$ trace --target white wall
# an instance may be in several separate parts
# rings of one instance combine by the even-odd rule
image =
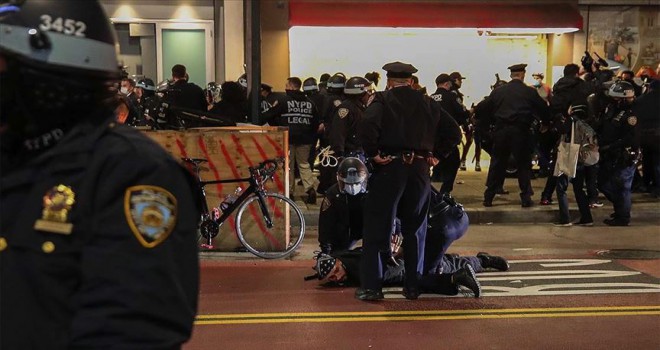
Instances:
[[[518,63],[528,63],[527,83],[531,83],[531,72],[546,72],[547,48],[547,40],[542,36],[533,36],[523,39],[494,39],[478,35],[476,30],[460,29],[355,28],[294,27],[289,31],[290,47],[290,65],[291,75],[304,79],[310,76],[318,79],[322,73],[330,73],[343,72],[348,77],[357,75],[361,76],[370,71],[381,72],[381,81],[377,89],[382,90],[385,85],[385,72],[380,68],[386,63],[398,60],[412,64],[420,71],[416,74],[420,79],[420,84],[426,86],[429,93],[435,92],[435,77],[441,73],[450,73],[457,70],[467,77],[461,90],[466,95],[465,104],[469,107],[472,102],[477,103],[490,92],[490,87],[495,81],[494,73],[498,73],[502,79],[509,80],[508,66]]]

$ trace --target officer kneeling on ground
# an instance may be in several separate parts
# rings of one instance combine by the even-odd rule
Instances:
[[[366,166],[357,158],[352,158],[343,159],[337,169],[337,182],[329,187],[320,208],[319,221],[319,242],[322,253],[328,253],[352,249],[362,237],[363,223],[363,208],[364,196],[367,190],[367,184],[368,172]]]
[[[190,338],[197,307],[199,271],[195,234],[199,212],[192,194],[195,189],[188,173],[159,146],[135,129],[115,123],[112,106],[120,76],[113,28],[98,1],[61,0],[57,1],[29,0],[4,2],[0,7],[0,140],[1,144],[0,221],[0,349],[177,349]],[[54,24],[65,20],[64,27]]]

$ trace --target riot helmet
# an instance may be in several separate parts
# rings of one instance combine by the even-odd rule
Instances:
[[[365,78],[359,76],[355,76],[347,80],[345,86],[344,90],[344,94],[349,95],[361,95],[369,91],[371,84],[371,82]]]
[[[318,91],[319,89],[316,79],[312,77],[308,77],[303,83],[303,91],[305,92],[309,92]]]
[[[155,83],[151,79],[147,78],[143,78],[145,79],[140,79],[136,84],[136,88],[141,88],[148,91],[156,91]]]
[[[348,157],[341,161],[337,169],[337,176],[338,186],[341,193],[345,193],[351,195],[356,195],[360,193],[365,193],[367,189],[368,170],[364,163],[360,159],[353,157]]]
[[[148,98],[152,98],[155,94],[156,88],[154,83],[152,79],[147,78],[143,78],[143,79],[138,80],[135,86],[135,90],[138,95],[138,97],[143,98],[143,97]]]
[[[9,130],[21,137],[34,137],[64,125],[71,125],[89,114],[102,103],[114,101],[121,72],[117,57],[117,43],[115,31],[98,0],[86,1],[66,0],[54,1],[40,0],[12,1],[0,3],[0,53],[6,64],[6,70],[1,72],[0,87],[2,94],[0,122],[7,125]]]
[[[345,75],[342,73],[337,73],[328,79],[327,84],[327,88],[330,92],[339,93],[343,92],[344,86],[345,88],[346,79]]]
[[[249,88],[248,87],[248,83],[247,76],[244,72],[238,79],[237,82],[245,89]]]
[[[210,103],[217,103],[221,101],[222,97],[222,90],[221,85],[220,85],[215,82],[209,82],[206,87],[205,92],[207,99]]]
[[[610,86],[608,93],[609,96],[616,99],[621,98],[625,99],[630,98],[635,96],[635,92],[634,88],[631,83],[623,80],[619,80]]]

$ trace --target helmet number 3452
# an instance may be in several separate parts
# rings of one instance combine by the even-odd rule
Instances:
[[[44,31],[54,31],[62,33],[68,35],[72,35],[80,37],[86,37],[85,33],[87,26],[84,22],[71,19],[65,19],[61,17],[58,17],[53,20],[52,16],[45,14],[40,16],[41,23],[39,26],[40,29]]]

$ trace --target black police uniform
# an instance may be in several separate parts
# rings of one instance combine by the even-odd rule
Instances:
[[[326,147],[330,145],[330,135],[332,127],[332,123],[337,109],[346,98],[346,96],[342,93],[328,93],[325,97],[325,109],[322,113],[321,119],[325,129],[320,141],[321,147]],[[323,166],[320,168],[319,183],[317,187],[317,192],[322,194],[326,192],[329,187],[336,181],[336,167],[327,166]]]
[[[459,127],[456,131],[458,134],[458,139],[451,151],[446,158],[442,158],[439,163],[433,169],[433,178],[443,183],[440,189],[441,193],[451,193],[455,182],[460,165],[460,154],[457,146],[463,138]],[[451,116],[457,126],[467,125],[468,119],[468,113],[458,101],[456,94],[448,90],[442,88],[438,88],[435,93],[429,96],[441,106],[443,110]]]
[[[206,112],[207,110],[207,104],[205,94],[202,88],[193,83],[190,83],[184,80],[178,80],[172,84],[164,98],[164,101],[174,107]],[[186,127],[194,127],[202,125],[202,123],[198,121],[191,121],[186,122]]]
[[[319,123],[319,114],[317,109],[313,102],[301,91],[288,90],[285,95],[281,95],[279,102],[268,111],[268,124],[276,126],[289,126],[289,143],[295,145],[303,145],[312,144],[316,139],[316,135]]]
[[[631,190],[640,143],[639,131],[637,125],[638,121],[630,106],[619,107],[612,103],[606,109],[599,132],[600,171],[598,181],[599,188],[609,201],[613,202],[614,212],[613,219],[615,224],[627,225],[630,220],[632,202],[631,201]]]
[[[322,252],[327,253],[351,249],[362,237],[363,227],[363,205],[365,194],[348,195],[340,192],[337,183],[329,188],[321,205],[319,216],[319,242]]]
[[[518,182],[521,191],[520,195],[523,206],[532,206],[531,197],[533,193],[531,185],[531,162],[533,142],[530,128],[537,118],[546,123],[549,118],[548,107],[545,101],[540,97],[535,89],[528,86],[520,79],[512,79],[510,82],[492,91],[489,98],[484,101],[486,110],[494,116],[495,121],[494,142],[490,168],[487,179],[487,188],[484,194],[484,205],[489,206],[505,178],[507,165],[510,154],[516,160],[518,171]],[[526,65],[515,65],[508,68],[513,72],[523,71]]]
[[[335,152],[335,156],[357,156],[363,154],[363,152],[357,133],[358,124],[362,118],[365,108],[359,100],[350,98],[342,102],[335,111],[329,135],[331,149]]]
[[[1,328],[0,349],[137,348],[176,349],[190,337],[197,306],[199,270],[195,235],[199,213],[193,197],[194,188],[187,172],[157,145],[130,127],[115,124],[112,113],[104,113],[101,118],[80,123],[67,133],[59,143],[19,167],[3,168],[0,189],[0,321]]]
[[[380,290],[382,286],[382,254],[389,255],[389,245],[392,225],[396,216],[401,219],[404,239],[403,250],[406,260],[406,288],[412,296],[418,291],[417,276],[422,273],[424,245],[430,188],[429,167],[427,160],[434,148],[436,130],[438,125],[437,106],[426,96],[406,85],[395,87],[378,95],[366,110],[359,128],[359,136],[367,157],[390,155],[395,159],[384,165],[375,165],[369,181],[369,191],[365,203],[363,243],[364,250],[361,269],[361,282],[362,290]],[[388,72],[388,77],[409,77],[418,70],[411,66],[398,62],[383,66]]]

